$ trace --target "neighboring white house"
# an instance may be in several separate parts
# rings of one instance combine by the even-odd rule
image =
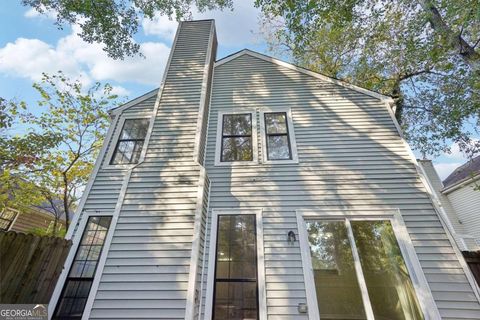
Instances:
[[[67,235],[73,245],[49,305],[49,316],[58,319],[242,319],[278,320],[361,319],[480,319],[478,288],[458,248],[409,147],[405,141],[391,109],[392,99],[246,49],[216,61],[216,34],[213,20],[180,22],[160,88],[113,110],[111,126],[76,215]]]
[[[455,232],[454,237],[456,238],[460,248],[465,251],[475,251],[480,249],[480,156],[477,156],[461,166],[457,168],[442,182],[434,168],[433,163],[429,160],[418,160],[423,168],[437,197]]]

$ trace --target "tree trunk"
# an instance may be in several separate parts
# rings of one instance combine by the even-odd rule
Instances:
[[[395,101],[395,105],[396,107],[395,112],[395,116],[399,124],[401,124],[402,119],[403,115],[403,109],[404,101],[400,86],[402,80],[398,79],[397,79],[393,87],[392,94],[392,96]]]
[[[447,43],[451,49],[455,50],[465,63],[469,65],[475,73],[480,73],[480,53],[476,52],[474,47],[467,43],[460,34],[457,33],[452,30],[443,19],[440,13],[431,0],[418,0],[423,9],[428,14],[428,20],[433,30],[441,36]]]
[[[63,173],[63,180],[64,184],[63,189],[63,203],[65,216],[66,226],[66,230],[68,230],[70,221],[69,207],[68,202],[68,180],[66,174],[67,173]]]

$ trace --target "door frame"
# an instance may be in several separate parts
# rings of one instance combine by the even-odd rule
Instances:
[[[404,260],[410,275],[411,280],[425,320],[435,320],[441,318],[436,304],[412,243],[405,224],[399,209],[364,209],[360,210],[344,209],[302,209],[296,210],[296,215],[299,234],[299,239],[308,307],[309,319],[313,320],[320,319],[320,314],[317,302],[312,263],[305,220],[342,220],[346,222],[349,234],[350,241],[352,241],[349,226],[349,222],[353,220],[373,221],[378,220],[386,220],[390,221]],[[361,282],[365,280],[362,273],[357,272],[357,276],[364,278],[359,279],[363,302],[369,301],[367,291],[363,292]],[[353,259],[358,268],[360,265],[359,257],[353,251]],[[372,307],[368,306],[365,311],[367,315],[367,320],[373,320],[373,313],[366,310]],[[363,296],[367,294],[367,299]]]
[[[215,281],[215,266],[217,239],[218,215],[240,215],[242,214],[255,215],[256,221],[257,267],[258,309],[259,320],[267,320],[266,288],[265,275],[264,241],[263,232],[263,209],[232,209],[212,209],[212,220],[210,228],[208,269],[205,308],[205,315],[204,319],[211,320],[213,315],[213,297]]]

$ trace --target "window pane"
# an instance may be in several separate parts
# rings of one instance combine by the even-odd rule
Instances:
[[[214,319],[230,320],[231,319],[245,320],[250,319],[258,319],[257,310],[257,287],[255,282],[217,282],[216,287],[215,294]]]
[[[239,114],[223,115],[223,135],[237,135],[235,136],[244,135],[251,135],[252,131],[252,127],[251,120],[252,122],[252,117],[250,113],[246,114]]]
[[[286,113],[265,113],[265,123],[267,134],[287,133],[287,126]]]
[[[351,247],[344,221],[306,221],[310,248],[318,306],[320,313],[321,319],[366,319],[361,293],[356,275]]]
[[[376,319],[390,319],[394,320],[415,319],[423,319],[412,282],[396,239],[390,221],[352,221],[351,223],[353,232],[368,290],[374,314]]]
[[[214,305],[214,319],[257,319],[257,272],[255,215],[220,215],[218,221],[218,228],[216,258],[215,288]]]
[[[240,137],[236,138],[232,137],[230,138],[223,138],[222,145],[222,161],[251,161],[253,158],[252,145],[251,141],[251,137]]]
[[[282,160],[291,159],[289,143],[288,136],[286,135],[279,136],[267,136],[267,140],[268,158],[270,160]]]
[[[149,120],[147,119],[129,119],[125,120],[124,124],[120,138],[121,140],[128,139],[144,139],[146,135],[148,128],[149,124]]]

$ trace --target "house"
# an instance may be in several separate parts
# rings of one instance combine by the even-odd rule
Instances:
[[[44,230],[48,231],[53,229],[55,216],[52,212],[53,209],[48,204],[40,204],[42,205],[25,207],[20,210],[18,209],[7,207],[0,211],[0,231],[13,231],[27,233],[37,230]],[[63,215],[59,220],[57,228],[60,229],[65,226],[65,219]]]
[[[480,250],[480,193],[479,189],[480,167],[480,156],[477,156],[461,166],[455,169],[442,183],[430,160],[419,160],[419,161],[440,204],[454,231],[454,236],[458,240],[461,251],[475,251]]]
[[[180,22],[162,81],[159,88],[111,111],[111,126],[67,237],[73,239],[73,245],[49,305],[49,315],[54,319],[347,319],[480,319],[480,309],[478,287],[432,197],[431,191],[394,117],[390,98],[295,66],[255,52],[244,50],[218,60],[214,20]]]

